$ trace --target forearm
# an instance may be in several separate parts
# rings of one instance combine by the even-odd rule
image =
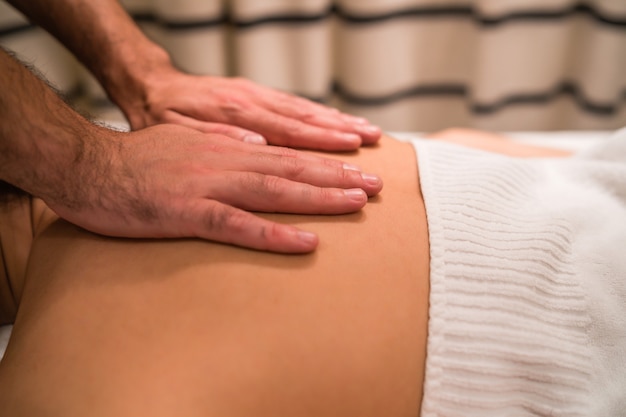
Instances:
[[[66,105],[47,85],[24,66],[4,51],[0,51],[0,151],[0,180],[45,199],[66,194],[59,186],[67,186],[70,182],[64,177],[75,174],[69,167],[76,167],[92,146],[86,146],[86,142],[101,129],[83,118]]]
[[[128,114],[132,107],[143,105],[142,99],[145,94],[145,84],[162,72],[173,71],[168,54],[161,48],[146,37],[116,0],[85,1],[81,0],[56,0],[52,2],[44,0],[8,0],[11,4],[62,42],[95,76],[106,90],[110,98]]]

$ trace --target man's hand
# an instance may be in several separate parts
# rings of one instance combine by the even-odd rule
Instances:
[[[80,159],[75,157],[74,164],[64,168],[64,179],[48,189],[55,191],[42,196],[49,206],[64,219],[100,234],[124,237],[198,237],[262,250],[296,253],[313,251],[317,244],[317,236],[294,227],[265,220],[246,211],[316,214],[339,214],[357,211],[366,204],[368,196],[377,194],[382,188],[382,181],[376,176],[362,173],[355,168],[334,160],[308,155],[286,148],[255,146],[214,134],[205,134],[181,126],[160,125],[129,133],[112,132],[102,128],[98,137],[84,141]]]
[[[342,113],[335,109],[298,97],[256,84],[246,79],[187,75],[173,69],[160,73],[154,73],[144,79],[144,93],[135,97],[144,99],[129,106],[123,106],[133,130],[160,123],[174,123],[184,125],[206,133],[219,133],[235,139],[258,144],[268,143],[274,145],[334,151],[354,150],[363,144],[372,144],[380,138],[381,130],[364,119]]]

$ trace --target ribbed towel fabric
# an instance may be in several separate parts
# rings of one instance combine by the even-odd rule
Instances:
[[[413,140],[418,157],[421,185],[427,208],[431,260],[429,326],[425,389],[422,410],[424,416],[626,416],[626,131],[622,131],[606,143],[584,154],[564,159],[517,159],[431,140]]]

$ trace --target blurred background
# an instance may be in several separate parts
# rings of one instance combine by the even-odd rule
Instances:
[[[605,130],[626,126],[626,0],[342,0],[125,0],[121,2],[148,35],[168,50],[177,66],[190,73],[245,77],[269,86],[295,93],[369,119],[388,131],[430,131],[459,125],[497,131],[552,130]],[[122,117],[110,103],[98,85],[61,45],[6,4],[0,2],[0,43],[39,68],[51,82],[73,99],[77,106],[102,119]]]

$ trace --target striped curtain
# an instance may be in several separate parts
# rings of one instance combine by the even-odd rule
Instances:
[[[373,0],[127,0],[122,2],[148,35],[168,50],[177,66],[192,73],[247,77],[260,83],[308,97],[365,117],[389,131],[429,131],[457,125],[495,130],[613,129],[626,125],[626,0],[615,0]],[[106,107],[103,93],[66,51],[42,31],[27,24],[21,16],[4,4],[0,4],[0,42],[34,63],[63,90],[83,96],[82,102],[97,114]]]

